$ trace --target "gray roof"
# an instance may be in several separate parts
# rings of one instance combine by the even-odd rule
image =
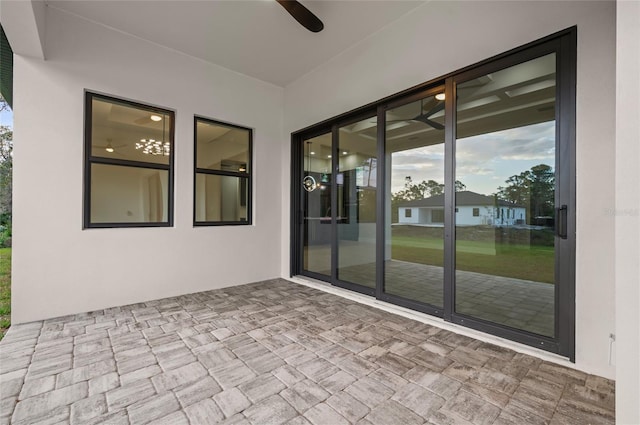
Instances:
[[[513,203],[495,198],[492,196],[488,196],[469,191],[456,192],[456,206],[492,206],[496,205],[514,208],[523,206]],[[418,200],[400,202],[399,207],[444,207],[444,195],[442,194]]]

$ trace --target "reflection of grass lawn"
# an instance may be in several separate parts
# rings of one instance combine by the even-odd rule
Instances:
[[[456,242],[456,266],[458,270],[470,271],[486,274],[550,283],[554,283],[554,248],[546,246],[535,246],[504,244],[486,241],[468,241],[462,240]],[[398,260],[439,266],[443,265],[443,239],[405,236],[393,236],[392,241],[392,258]]]
[[[3,338],[6,331],[10,325],[11,301],[11,248],[2,248],[0,251],[0,340]]]

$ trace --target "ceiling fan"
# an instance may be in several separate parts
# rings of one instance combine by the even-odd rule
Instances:
[[[112,139],[108,138],[107,141],[107,145],[93,145],[93,147],[101,149],[103,149],[108,153],[114,153],[120,155],[122,155],[114,150],[127,146],[126,144],[114,146],[112,144]]]
[[[404,119],[391,120],[387,121],[387,124],[397,122],[416,121],[421,122],[428,125],[437,130],[444,130],[444,125],[430,119],[430,117],[444,109],[445,105],[444,101],[438,101],[440,102],[428,111],[421,113],[416,116],[412,118]],[[420,111],[423,111],[423,101],[422,99]]]
[[[322,31],[324,26],[321,20],[298,1],[294,0],[276,0],[292,17],[308,30],[315,33]]]

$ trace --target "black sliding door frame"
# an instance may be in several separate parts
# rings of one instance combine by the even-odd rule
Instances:
[[[305,223],[304,211],[302,203],[305,197],[305,191],[302,181],[304,174],[304,141],[327,134],[331,134],[333,129],[329,126],[320,126],[296,139],[292,144],[292,150],[291,163],[293,180],[291,186],[292,203],[291,224],[291,239],[298,242],[291,244],[291,273],[305,276],[322,281],[330,282],[327,276],[317,272],[309,271],[304,269],[304,253]],[[334,241],[332,239],[331,246],[332,253]],[[334,219],[332,218],[331,228],[332,228]],[[333,239],[333,230],[331,229],[331,234]],[[333,269],[333,262],[330,267]]]
[[[378,285],[379,273],[379,265],[376,257],[376,288],[372,288],[355,283],[346,281],[339,278],[338,270],[339,264],[339,241],[337,215],[338,211],[338,203],[337,176],[340,171],[339,166],[340,151],[339,148],[339,129],[366,119],[377,119],[377,110],[373,108],[370,109],[366,109],[337,122],[332,127],[332,197],[331,201],[332,219],[332,283],[336,286],[351,290],[365,295],[376,296],[376,289]],[[380,185],[378,184],[376,188],[376,203],[381,195]],[[378,232],[377,227],[379,223],[379,217],[376,215],[376,245],[379,243],[377,239]],[[375,152],[379,152],[380,139],[378,138]],[[379,176],[379,163],[378,161],[377,170]],[[380,125],[378,121],[376,125]]]
[[[291,276],[302,275],[317,279],[385,301],[442,318],[447,321],[568,357],[571,361],[575,361],[575,332],[576,158],[575,124],[576,116],[576,63],[577,29],[572,27],[526,45],[388,97],[299,131],[292,134],[291,233]],[[455,179],[457,85],[489,73],[498,71],[551,53],[556,53],[555,125],[556,149],[555,178],[556,186],[554,202],[556,207],[565,206],[566,224],[561,232],[557,228],[554,245],[556,258],[554,274],[555,278],[555,328],[553,338],[457,313],[455,309],[456,224]],[[386,205],[387,201],[385,144],[386,130],[386,110],[442,91],[443,84],[445,93],[444,168],[445,187],[444,198],[444,298],[442,308],[384,292],[386,231]],[[339,128],[365,119],[377,117],[376,248],[376,289],[338,280],[338,269],[337,174],[339,159]],[[304,141],[328,133],[332,134],[331,192],[331,277],[303,270],[304,222],[302,203],[304,196],[301,180],[304,175]]]
[[[445,196],[445,238],[448,242],[446,255],[445,288],[449,291],[446,295],[445,320],[549,351],[564,354],[574,361],[574,345],[573,328],[575,313],[574,295],[575,289],[575,139],[574,131],[575,123],[575,80],[575,61],[569,53],[572,49],[562,48],[563,38],[558,38],[463,72],[447,79],[447,98],[452,99],[447,110],[450,118],[446,143],[449,147],[445,154],[446,167]],[[556,207],[562,205],[567,206],[567,238],[559,237],[556,231],[555,242],[556,257],[554,274],[555,278],[554,337],[549,337],[455,312],[456,298],[455,266],[456,262],[455,187],[456,128],[457,98],[456,88],[460,84],[552,53],[556,54],[555,147],[556,145],[555,174],[556,182],[554,199]]]
[[[379,190],[380,195],[378,199],[377,212],[377,285],[376,298],[391,303],[438,317],[444,317],[444,311],[443,307],[428,304],[385,292],[385,262],[387,237],[386,232],[386,213],[387,191],[385,186],[384,190]],[[411,103],[442,92],[444,88],[444,80],[434,82],[429,87],[384,104],[378,107],[378,169],[377,182],[385,182],[386,162],[386,111],[401,106]],[[445,110],[445,130],[448,118]],[[445,131],[445,145],[447,140]],[[446,271],[446,263],[444,266]]]

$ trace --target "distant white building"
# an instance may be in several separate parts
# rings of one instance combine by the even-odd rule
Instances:
[[[456,192],[456,225],[461,226],[486,225],[507,226],[526,223],[526,207],[488,196],[469,191]],[[444,225],[444,195],[437,195],[429,198],[399,203],[399,224],[406,224]]]

